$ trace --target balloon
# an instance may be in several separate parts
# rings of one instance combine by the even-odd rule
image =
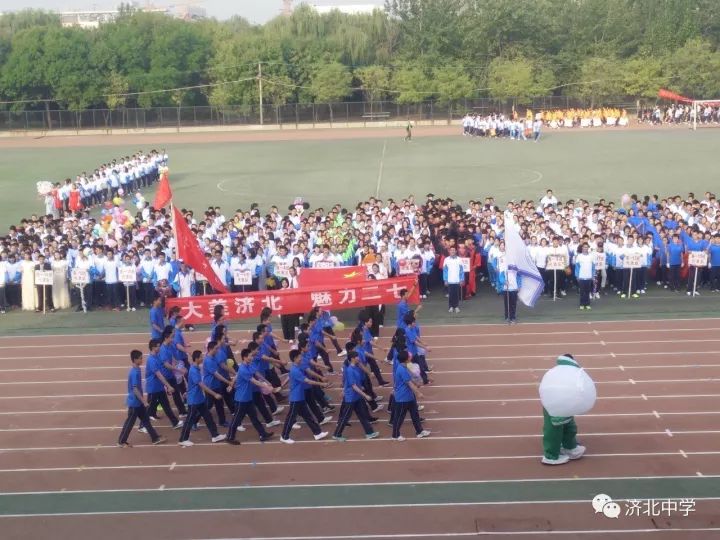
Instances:
[[[335,332],[337,332],[345,330],[345,326],[343,322],[339,322],[339,320],[335,325],[334,323],[333,330]]]
[[[422,379],[419,365],[414,363],[410,363],[408,369],[410,371],[412,380],[417,384],[422,384]]]
[[[136,206],[138,210],[142,210],[143,209],[145,205],[144,201],[138,201],[136,204]]]
[[[593,408],[596,400],[596,390],[594,382],[584,369],[566,365],[558,365],[546,372],[540,384],[539,390],[541,402],[543,406],[551,416],[562,417],[567,417],[585,414]]]
[[[125,193],[123,188],[119,188],[118,191],[118,195],[123,196],[124,194]]]
[[[105,217],[106,216],[108,212],[107,210],[103,208],[101,211],[101,216]]]
[[[114,205],[119,206],[122,204],[123,204],[123,199],[119,197],[115,197],[112,201]]]
[[[630,196],[626,193],[627,194],[623,194],[621,198],[621,206],[624,207],[630,205],[631,200]]]
[[[338,322],[338,318],[336,316],[332,316],[331,318],[330,316],[330,320],[333,326],[337,324]]]

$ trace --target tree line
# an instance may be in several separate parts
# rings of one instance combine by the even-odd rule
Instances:
[[[94,29],[62,28],[58,15],[29,9],[0,17],[0,108],[23,109],[52,108],[71,109],[206,105],[256,105],[259,100],[258,72],[262,71],[264,103],[275,104],[370,100],[389,100],[402,104],[432,100],[449,103],[466,98],[485,97],[525,104],[534,97],[568,95],[596,104],[627,98],[653,99],[661,86],[697,98],[720,98],[720,3],[716,0],[386,0],[386,10],[363,15],[321,14],[303,5],[289,17],[278,17],[263,25],[253,25],[241,18],[189,22],[124,8],[117,20]]]

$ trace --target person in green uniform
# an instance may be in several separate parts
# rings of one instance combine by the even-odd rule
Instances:
[[[406,135],[404,139],[406,141],[411,141],[412,139],[412,124],[409,120],[406,126]]]
[[[544,455],[541,463],[548,465],[559,465],[581,458],[587,449],[576,442],[577,428],[574,417],[555,417],[550,415],[543,406],[543,441]],[[581,368],[571,354],[565,354],[557,358],[557,364]]]

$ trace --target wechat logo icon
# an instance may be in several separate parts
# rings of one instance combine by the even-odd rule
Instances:
[[[621,512],[621,508],[619,504],[613,501],[609,495],[603,494],[598,494],[593,498],[592,503],[593,508],[596,514],[601,513],[607,518],[614,519],[618,519]]]

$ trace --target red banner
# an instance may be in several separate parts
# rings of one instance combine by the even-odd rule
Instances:
[[[331,286],[344,286],[348,283],[355,283],[367,281],[367,269],[363,266],[350,266],[346,267],[322,268],[308,268],[302,269],[298,277],[298,283],[300,287]]]
[[[338,286],[312,287],[300,289],[275,290],[249,293],[198,296],[187,298],[174,298],[166,300],[166,309],[179,305],[183,318],[189,323],[201,324],[212,322],[215,305],[224,305],[226,315],[231,319],[259,318],[260,311],[267,306],[276,314],[306,313],[314,307],[321,307],[328,310],[337,310],[358,308],[370,305],[394,304],[398,301],[400,289],[411,289],[417,280],[416,276],[410,276],[377,281],[365,281]],[[410,302],[418,302],[418,293],[416,289]]]
[[[692,101],[691,99],[665,89],[660,89],[658,92],[658,97],[665,99],[682,102],[686,102],[687,103]]]

